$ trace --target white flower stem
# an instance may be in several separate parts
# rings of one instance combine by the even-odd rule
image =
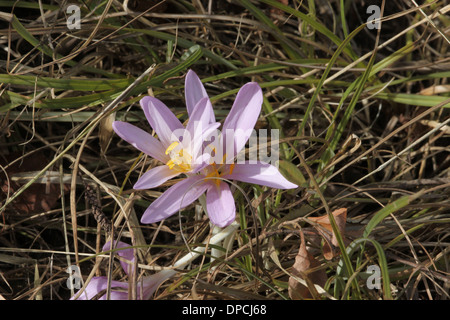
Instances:
[[[221,257],[223,254],[224,253],[220,250],[215,248],[211,248],[211,264],[215,259],[216,258]],[[218,234],[220,233],[222,229],[221,228],[216,226],[211,223],[210,222],[210,226],[212,229],[212,234],[213,236]],[[227,238],[229,237],[228,235]],[[225,240],[224,241],[225,243]]]
[[[153,275],[146,277],[146,281],[153,284],[153,289],[147,292],[147,299],[161,283],[177,274],[177,271],[174,269],[183,269],[200,255],[203,250],[204,252],[206,247],[202,246],[199,246],[186,255],[180,259],[173,265],[173,269],[165,269]],[[226,243],[228,238],[233,235],[239,227],[239,225],[236,221],[224,229],[214,228],[218,230],[213,232],[213,236],[209,240],[209,244],[213,244],[216,245],[223,241]]]
[[[214,245],[218,244],[229,236],[234,234],[235,231],[239,228],[239,224],[235,221],[230,225],[223,229],[221,231],[214,235],[209,239],[209,243]],[[175,268],[182,269],[190,263],[200,255],[200,253],[206,249],[202,246],[199,246],[183,257],[176,262],[173,266]]]

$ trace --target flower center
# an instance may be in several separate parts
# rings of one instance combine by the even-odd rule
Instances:
[[[192,157],[185,149],[181,148],[177,148],[180,143],[175,141],[166,149],[165,154],[170,156],[171,159],[165,164],[172,170],[175,170],[181,172],[188,172],[192,170],[191,164],[192,162]]]
[[[222,163],[226,160],[226,155],[224,155],[223,160],[221,165],[217,165],[215,162],[206,168],[206,177],[209,178],[220,178],[225,175],[228,174],[232,174],[232,173],[234,169],[235,163],[229,164]],[[220,179],[213,179],[214,183],[219,187],[220,183]]]

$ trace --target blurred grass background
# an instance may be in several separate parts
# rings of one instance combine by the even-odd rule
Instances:
[[[203,81],[213,103],[217,119],[224,120],[240,87],[248,81],[257,81],[264,90],[264,102],[257,129],[280,129],[280,169],[287,178],[301,186],[297,190],[285,191],[241,184],[247,198],[235,192],[240,228],[230,252],[213,263],[207,257],[195,261],[189,271],[165,282],[153,296],[157,299],[289,299],[288,281],[300,244],[299,230],[304,234],[309,253],[319,262],[314,270],[326,273],[325,294],[309,286],[312,296],[319,299],[449,299],[450,280],[449,226],[450,218],[450,128],[448,124],[450,106],[449,5],[444,1],[247,0],[235,1],[169,1],[117,0],[41,1],[0,1],[0,181],[1,189],[0,230],[0,299],[68,299],[71,293],[66,284],[68,265],[79,264],[84,279],[92,272],[105,276],[111,266],[113,279],[126,279],[116,260],[113,266],[101,251],[106,235],[96,222],[83,196],[84,188],[74,171],[81,171],[85,179],[97,187],[98,201],[121,235],[122,240],[138,247],[139,267],[144,275],[169,266],[188,250],[183,239],[193,248],[206,239],[210,232],[208,222],[194,205],[182,212],[182,227],[178,215],[154,225],[140,225],[139,218],[147,206],[175,181],[153,190],[135,192],[131,187],[141,173],[156,163],[116,137],[110,125],[114,119],[128,121],[150,131],[138,102],[144,95],[153,95],[168,105],[182,120],[187,120],[184,99],[184,76],[188,69],[194,70]],[[333,247],[337,253],[329,259],[324,254],[325,243],[314,232],[318,227],[307,218],[328,215],[338,243]],[[367,288],[368,265],[379,265],[384,277],[381,290]],[[338,208],[347,208],[345,230],[338,227],[331,213]],[[380,29],[372,27],[370,5],[377,5],[382,15]],[[71,28],[77,13],[66,8],[76,4],[81,17],[79,28]],[[124,95],[120,95],[152,65],[154,69]]]

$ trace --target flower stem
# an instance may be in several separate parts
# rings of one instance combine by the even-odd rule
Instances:
[[[236,221],[231,224],[216,234],[211,237],[209,243],[215,245],[219,243],[223,240],[227,238],[228,236],[233,235],[235,231],[239,228],[239,224]],[[176,262],[172,267],[182,269],[187,265],[199,256],[202,250],[203,246],[199,246],[186,255]]]

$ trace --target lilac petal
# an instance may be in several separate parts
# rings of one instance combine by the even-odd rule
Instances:
[[[195,175],[178,182],[167,190],[147,208],[142,217],[140,222],[147,224],[157,222],[167,218],[193,202],[200,197],[200,195],[204,193],[208,186],[208,183],[199,182],[205,177],[201,175]]]
[[[126,243],[120,241],[116,241],[114,246],[112,248],[111,245],[111,241],[107,241],[101,250],[106,251],[113,249],[121,249],[123,250],[117,250],[116,253],[121,257],[130,262],[128,262],[121,260],[120,259],[120,263],[123,269],[128,275],[132,273],[132,269],[134,266],[135,257],[134,254],[134,249],[132,248],[128,248],[130,245]],[[122,249],[123,248],[127,248],[128,249]]]
[[[189,121],[186,128],[192,136],[197,131],[194,129],[200,128],[201,132],[205,130],[210,123],[211,115],[213,113],[212,105],[208,97],[199,100],[195,107],[191,112],[189,116]]]
[[[236,180],[249,183],[262,185],[267,186],[273,188],[284,189],[288,189],[297,188],[298,186],[290,182],[285,178],[284,178],[276,167],[266,163],[258,162],[260,163],[252,164],[247,163],[239,164],[240,163],[235,164],[233,170],[231,174],[224,175],[223,178],[229,179]]]
[[[163,270],[159,272],[149,276],[143,277],[142,279],[138,279],[136,284],[137,298],[139,300],[149,300],[152,295],[156,290],[162,282],[173,276],[177,272],[173,270]],[[119,291],[111,290],[110,300],[128,300],[129,296],[128,291]],[[119,288],[128,289],[129,285],[125,282],[113,281],[111,287],[114,288]],[[99,299],[100,300],[106,300],[106,294]]]
[[[205,168],[210,165],[210,161],[211,157],[210,154],[206,153],[204,153],[199,156],[199,157],[195,159],[194,164],[195,165],[192,171],[192,173],[197,173],[204,169]]]
[[[175,130],[180,129],[184,129],[183,125],[179,120],[170,110],[166,105],[156,98],[147,96],[140,100],[140,104],[149,123],[155,131],[164,147],[167,148],[171,143],[172,138],[172,134]]]
[[[172,270],[164,270],[146,277],[136,283],[138,299],[141,300],[148,300],[162,282],[176,274],[176,271]],[[105,294],[97,298],[100,300],[106,300],[106,291],[108,284],[108,278],[103,276],[101,277],[93,277],[78,299],[79,300],[89,300],[94,298],[98,294],[105,290]],[[111,283],[111,289],[110,300],[128,300],[128,292],[129,284],[126,282],[112,280]],[[77,296],[78,292],[70,299],[73,300]]]
[[[220,125],[220,123],[214,122],[210,123],[210,116],[213,112],[211,103],[208,98],[202,98],[196,105],[194,110],[191,114],[183,137],[183,146],[188,147],[191,155],[195,158],[197,158],[203,146],[203,142],[208,139],[212,132],[216,130]]]
[[[114,121],[112,126],[117,135],[132,145],[137,149],[154,158],[165,163],[170,159],[165,153],[165,149],[161,142],[152,136],[147,132],[137,127],[126,122],[118,121]]]
[[[167,165],[160,165],[162,166],[155,167],[144,173],[134,185],[132,189],[140,190],[149,189],[157,187],[168,180],[179,175],[181,172],[174,170],[170,169]]]
[[[193,164],[197,165],[200,163],[196,160],[202,159],[203,155],[208,155],[210,158],[211,146],[205,145],[205,141],[209,141],[213,135],[219,137],[220,133],[218,128],[222,124],[215,122],[207,125],[206,129],[199,127],[195,128],[195,132],[191,141],[191,145],[189,147],[192,154],[195,160]],[[183,142],[184,145],[184,139]]]
[[[254,82],[251,82],[244,85],[239,91],[229,114],[225,120],[223,126],[222,133],[224,136],[224,140],[223,145],[226,146],[226,137],[231,135],[226,131],[231,129],[234,133],[232,135],[234,142],[234,156],[244,147],[252,132],[259,116],[263,100],[262,90],[258,84]]]
[[[141,300],[148,300],[162,282],[176,274],[176,270],[164,270],[149,276],[144,277],[136,283],[138,299]],[[93,277],[84,290],[78,299],[79,300],[88,300],[93,298],[102,291],[105,291],[105,294],[97,298],[100,300],[106,300],[106,291],[108,285],[108,281],[107,277]],[[113,280],[111,283],[111,289],[110,300],[128,300],[129,295],[128,294],[129,283]],[[126,249],[117,251],[120,256],[130,260],[134,260],[133,249]],[[130,245],[116,240],[116,248],[122,248],[127,247]],[[111,250],[111,243],[109,240],[103,247],[103,251]],[[72,300],[79,294],[77,293],[70,299]]]
[[[218,187],[214,182],[207,191],[206,198],[207,211],[211,222],[215,225],[221,227],[225,227],[232,223],[235,219],[236,212],[234,199],[230,189],[227,183],[221,181]]]
[[[194,71],[189,70],[186,76],[185,83],[185,95],[186,105],[188,113],[189,118],[191,117],[198,102],[203,98],[208,98],[208,95],[201,81]],[[210,116],[210,122],[215,122],[214,112]]]
[[[156,290],[159,286],[162,283],[167,279],[171,277],[176,274],[176,271],[172,270],[163,270],[159,272],[149,276],[143,278],[142,281],[138,280],[138,293],[139,297],[143,300],[148,300]],[[142,293],[143,297],[140,297],[140,288],[142,284],[143,291]]]
[[[128,291],[116,291],[112,290],[110,294],[110,300],[129,300],[129,295]],[[106,300],[106,294],[99,299],[100,300]]]
[[[106,290],[108,286],[108,281],[107,277],[93,277],[81,294],[76,300],[89,300],[94,298],[98,294],[102,291]],[[119,288],[128,289],[128,283],[117,281],[112,280],[111,283],[111,288]],[[99,300],[106,300],[106,294],[99,298]],[[71,299],[72,300],[78,295],[78,291]],[[113,298],[113,292],[111,292],[111,298]],[[122,298],[121,296],[119,297],[116,296],[115,298]],[[128,296],[128,293],[125,298],[125,300]]]

